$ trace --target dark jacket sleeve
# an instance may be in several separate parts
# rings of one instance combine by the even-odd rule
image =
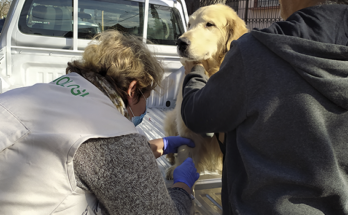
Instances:
[[[246,116],[247,90],[246,91],[247,85],[243,68],[243,60],[236,41],[234,41],[231,50],[227,53],[219,71],[208,79],[204,74],[204,69],[200,66],[195,66],[189,74],[185,77],[183,85],[183,100],[181,110],[183,120],[189,129],[197,133],[222,132],[230,131],[236,128],[239,124],[245,120]]]
[[[74,163],[75,175],[78,187],[93,192],[101,204],[101,209],[103,214],[165,214],[171,215],[182,214],[188,214],[192,208],[192,202],[189,195],[185,192],[179,190],[167,189],[152,152],[145,137],[139,134],[131,134],[123,136],[111,138],[95,139],[91,139],[82,144],[79,148],[74,158]]]

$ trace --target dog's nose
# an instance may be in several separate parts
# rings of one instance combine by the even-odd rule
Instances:
[[[184,52],[190,44],[190,41],[185,37],[181,38],[180,37],[177,41],[177,45],[179,50],[182,52]]]

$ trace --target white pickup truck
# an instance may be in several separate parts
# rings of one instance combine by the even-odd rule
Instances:
[[[149,48],[165,66],[165,74],[161,88],[158,93],[154,92],[147,101],[148,112],[138,129],[150,139],[164,137],[163,122],[165,111],[174,108],[179,84],[184,75],[175,44],[178,37],[185,32],[188,18],[185,2],[177,0],[55,0],[14,0],[11,6],[0,37],[0,93],[19,87],[28,86],[41,82],[49,82],[65,74],[67,62],[80,57],[93,36],[102,31],[113,29],[142,37],[144,41],[150,40]],[[195,214],[222,214],[220,191],[221,187],[221,176],[216,174],[202,174],[195,186]],[[164,178],[165,171],[170,165],[162,155],[157,161]],[[168,187],[173,182],[167,180]]]

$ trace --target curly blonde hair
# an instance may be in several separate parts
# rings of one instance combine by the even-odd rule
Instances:
[[[164,70],[161,64],[148,49],[141,38],[130,35],[126,35],[114,30],[109,30],[95,36],[92,41],[86,48],[83,54],[82,60],[76,60],[68,63],[68,67],[66,69],[66,73],[73,72],[79,73],[94,72],[105,77],[112,85],[127,106],[127,91],[130,84],[133,80],[137,80],[136,88],[139,88],[135,92],[137,100],[138,102],[142,95],[141,92],[144,93],[150,92],[160,85],[163,76]]]

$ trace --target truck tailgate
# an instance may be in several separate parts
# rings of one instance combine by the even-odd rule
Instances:
[[[194,203],[194,210],[196,215],[217,215],[222,214],[221,199],[221,175],[215,173],[211,173],[207,172],[200,175],[200,179],[196,183],[194,187],[195,198]],[[149,108],[148,107],[147,112],[142,122],[137,128],[141,134],[142,133],[146,135],[148,139],[152,139],[161,138],[165,136],[163,128],[163,121],[165,116],[165,112],[171,109]],[[171,166],[164,156],[157,159],[157,163],[160,170],[165,181],[167,187],[171,186],[174,182],[171,180],[166,180],[165,175],[166,169]]]

